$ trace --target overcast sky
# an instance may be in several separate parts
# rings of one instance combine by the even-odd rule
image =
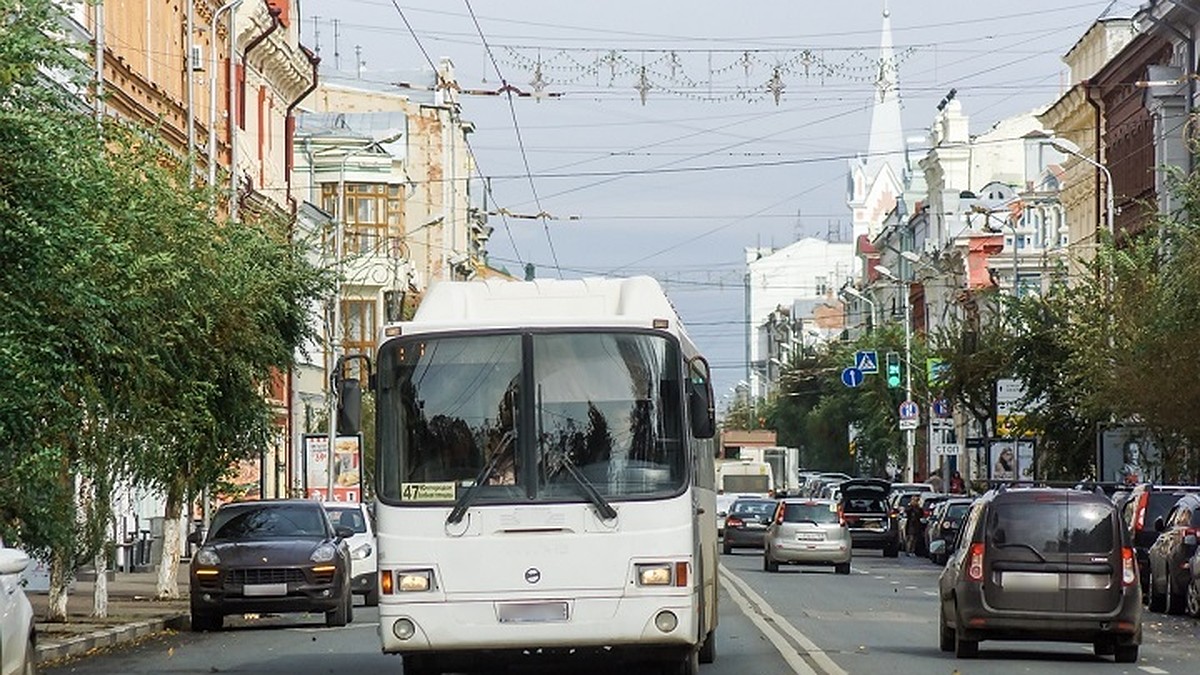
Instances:
[[[396,72],[427,70],[442,57],[452,58],[462,88],[495,92],[503,81],[527,94],[541,88],[544,98],[463,95],[463,116],[477,125],[470,141],[481,174],[490,177],[492,205],[519,214],[549,213],[549,220],[492,217],[491,264],[520,276],[525,263],[535,264],[539,278],[650,273],[663,281],[691,334],[713,363],[719,398],[745,375],[744,248],[787,245],[804,236],[849,238],[849,212],[846,206],[847,160],[865,152],[885,0],[635,1],[483,0],[302,0],[302,43],[320,49],[323,73],[335,70],[375,83],[397,81]],[[1111,1],[1015,0],[996,4],[966,0],[889,0],[906,136],[923,139],[942,97],[953,87],[976,134],[1003,118],[1049,105],[1064,91],[1069,77],[1061,59]]]

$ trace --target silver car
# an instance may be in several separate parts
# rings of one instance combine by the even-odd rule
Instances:
[[[850,533],[839,511],[837,501],[826,499],[793,498],[780,500],[773,519],[766,532],[764,542],[764,571],[777,572],[780,564],[819,565],[833,566],[838,574],[849,574],[852,552]]]

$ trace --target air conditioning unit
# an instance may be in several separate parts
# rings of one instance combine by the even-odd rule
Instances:
[[[938,246],[936,241],[928,240],[924,242],[923,253],[935,256],[938,254]]]
[[[192,45],[189,60],[191,72],[201,72],[204,70],[203,47],[200,45]]]

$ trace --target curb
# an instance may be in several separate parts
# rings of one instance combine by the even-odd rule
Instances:
[[[87,653],[96,649],[131,642],[139,638],[167,630],[185,630],[189,623],[187,614],[175,615],[135,622],[62,639],[37,643],[36,647],[37,661],[43,663]]]

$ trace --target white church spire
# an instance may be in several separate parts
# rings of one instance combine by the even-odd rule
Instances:
[[[875,97],[872,113],[867,162],[869,175],[875,175],[884,163],[889,166],[897,180],[903,181],[905,166],[904,161],[905,141],[903,132],[898,85],[898,73],[897,60],[893,46],[889,8],[884,0],[883,19],[875,85]]]

